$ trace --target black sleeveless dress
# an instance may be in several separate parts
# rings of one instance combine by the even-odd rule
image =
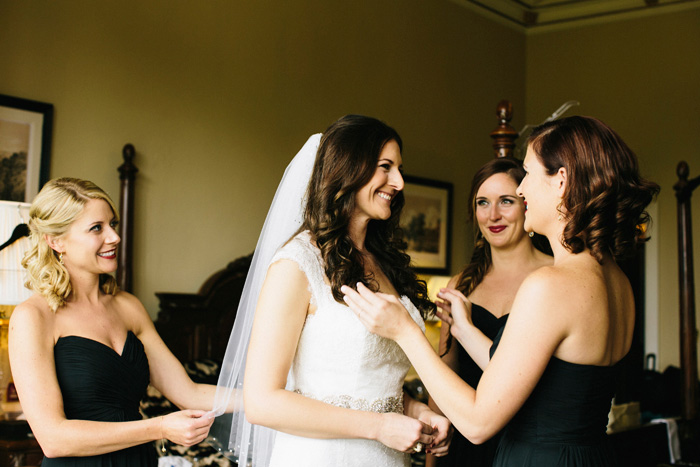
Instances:
[[[552,357],[541,378],[528,399],[516,415],[503,430],[493,466],[498,467],[547,467],[552,466],[575,467],[608,467],[617,465],[615,455],[608,443],[606,432],[608,417],[623,360],[611,366],[582,365],[568,362]],[[492,356],[500,340],[501,333],[498,333],[491,350]]]
[[[74,419],[109,422],[118,422],[140,420],[139,403],[145,393],[150,380],[148,362],[142,342],[129,330],[121,356],[111,348],[99,342],[79,336],[69,336],[60,338],[54,348],[54,355],[58,382],[62,392],[65,414],[68,419]],[[158,464],[155,448],[151,442],[122,450],[97,456],[83,457],[45,458],[41,467],[152,467]]]
[[[441,467],[491,467],[500,438],[499,433],[481,445],[474,445],[455,429],[448,453],[445,457],[436,458],[436,466]],[[500,329],[504,326],[508,318],[507,314],[497,318],[486,309],[476,304],[472,304],[472,319],[475,326],[491,340],[495,339]],[[472,387],[476,388],[483,372],[459,343],[453,340],[453,345],[457,346],[458,360],[458,375]]]

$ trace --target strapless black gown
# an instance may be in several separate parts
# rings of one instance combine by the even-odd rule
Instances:
[[[57,376],[63,399],[65,414],[68,419],[74,419],[109,422],[118,422],[140,420],[139,404],[146,391],[150,378],[148,362],[143,345],[133,333],[129,331],[121,356],[111,348],[99,342],[79,336],[69,336],[60,338],[54,348],[54,354]],[[42,467],[152,467],[157,466],[157,456],[152,442],[97,456],[83,457],[43,458]]]
[[[608,467],[617,465],[616,458],[607,440],[606,430],[611,403],[615,392],[622,362],[609,366],[582,365],[568,362],[552,357],[536,387],[521,409],[503,430],[493,465],[497,467],[547,467],[552,466],[575,467]],[[491,350],[492,355],[500,340],[501,333],[498,333]]]
[[[501,435],[497,435],[480,445],[473,444],[458,431],[454,431],[448,454],[444,457],[436,458],[436,466],[441,467],[491,467],[499,441]],[[475,326],[492,341],[507,321],[508,315],[497,318],[487,310],[479,305],[472,303],[472,319]],[[480,368],[457,341],[453,340],[453,345],[457,346],[458,360],[458,375],[472,387],[476,388],[483,372]]]

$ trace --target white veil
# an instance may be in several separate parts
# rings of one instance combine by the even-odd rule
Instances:
[[[248,423],[245,417],[242,392],[247,352],[257,300],[270,262],[275,252],[301,227],[308,186],[320,140],[321,134],[312,135],[287,167],[274,197],[259,238],[245,283],[219,377],[213,410],[217,418],[211,430],[212,441],[224,454],[237,460],[240,466],[266,467],[269,462],[276,431]],[[234,412],[224,414],[228,407],[235,407]]]

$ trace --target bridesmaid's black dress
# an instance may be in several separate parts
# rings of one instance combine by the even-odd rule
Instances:
[[[548,467],[552,466],[573,467],[608,467],[617,465],[615,455],[608,443],[606,432],[608,416],[622,365],[621,361],[611,366],[582,365],[568,362],[552,357],[536,387],[521,409],[503,430],[493,466],[498,467]],[[502,332],[497,335],[491,350],[492,355],[500,340]]]
[[[60,337],[54,348],[54,354],[57,376],[63,399],[65,415],[69,419],[74,419],[109,422],[119,422],[140,420],[139,403],[145,393],[150,380],[148,362],[142,342],[129,330],[121,356],[111,348],[99,342],[79,336]],[[158,465],[155,449],[152,442],[101,455],[85,457],[43,458],[42,467],[153,467]]]
[[[441,467],[491,467],[499,441],[501,435],[497,435],[480,445],[473,444],[455,429],[448,453],[445,457],[436,458],[436,466]],[[491,340],[495,339],[499,331],[505,324],[508,318],[507,314],[497,318],[487,310],[479,305],[472,303],[472,316],[473,324],[477,328]],[[459,343],[453,340],[452,345],[457,346],[458,360],[458,375],[473,388],[476,388],[483,372]]]

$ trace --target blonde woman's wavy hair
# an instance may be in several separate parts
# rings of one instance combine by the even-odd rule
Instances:
[[[118,219],[118,214],[113,202],[105,192],[90,181],[72,178],[58,178],[48,182],[35,198],[30,208],[29,221],[31,247],[22,260],[22,266],[27,269],[28,277],[26,287],[43,296],[47,301],[52,311],[56,312],[58,308],[64,306],[72,291],[70,277],[66,268],[62,265],[56,252],[48,244],[44,236],[61,237],[68,231],[71,225],[82,212],[86,203],[94,198],[106,201]],[[100,287],[104,293],[114,295],[118,292],[116,281],[111,275],[103,274],[100,277]]]

